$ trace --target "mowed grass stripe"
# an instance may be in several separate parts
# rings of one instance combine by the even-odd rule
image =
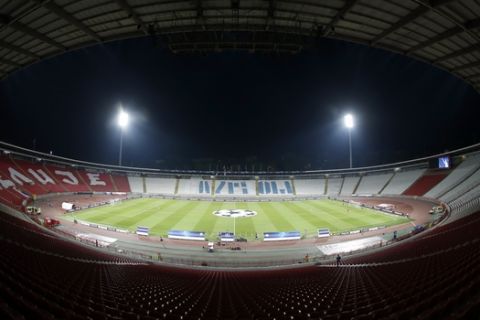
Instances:
[[[208,207],[210,206],[210,203],[205,201],[196,202],[194,207],[189,208],[190,210],[186,212],[186,214],[173,225],[171,229],[178,230],[201,231],[207,231],[202,229],[196,229],[195,226],[201,221],[204,216],[208,211]],[[207,215],[204,219],[208,219]]]
[[[83,210],[77,213],[75,216],[77,219],[84,220],[93,221],[100,224],[106,224],[117,223],[117,221],[131,216],[132,210],[137,210],[138,208],[142,208],[152,206],[152,201],[139,201],[136,199],[116,204],[113,206],[104,206],[101,208],[92,208]]]
[[[408,219],[395,216],[388,215],[368,208],[359,208],[352,205],[345,204],[347,208],[346,219],[353,221],[359,218],[359,222],[362,227],[373,226],[385,225],[389,225],[404,221],[408,221]]]
[[[352,224],[351,229],[357,229],[360,227],[366,226],[383,224],[387,221],[383,219],[388,217],[383,217],[379,214],[374,212],[367,208],[357,208],[349,205],[345,205],[345,210],[340,218],[347,223]]]
[[[107,219],[116,213],[120,213],[131,207],[135,207],[139,205],[151,203],[146,199],[135,199],[121,202],[114,205],[106,205],[101,207],[95,208],[86,209],[74,214],[75,217],[79,217],[79,219],[83,219],[87,220],[91,218],[95,219],[96,222],[100,222],[104,219]]]
[[[342,205],[338,203],[330,201],[325,201],[327,202],[320,204],[316,205],[322,205],[327,208],[323,210],[329,213],[334,212],[336,217],[340,220],[349,225],[350,228],[354,228],[361,225],[365,224],[365,221],[370,213],[367,209],[363,212],[363,209],[359,209],[348,205]]]
[[[309,222],[312,227],[310,231],[315,230],[315,231],[319,228],[328,228],[332,230],[336,228],[335,224],[326,217],[323,211],[317,209],[311,206],[302,206],[294,202],[290,202],[285,205],[298,216]]]
[[[347,206],[346,210],[342,212],[339,216],[340,219],[346,223],[348,223],[352,225],[352,227],[362,226],[360,225],[368,224],[367,219],[368,221],[368,213],[363,214],[359,212],[355,212],[356,210]]]
[[[257,226],[256,222],[257,216],[252,216],[254,217],[247,217],[239,219],[237,219],[237,234],[242,237],[254,239],[256,233],[260,230],[257,230]],[[252,210],[256,211],[251,207],[250,203],[246,203],[245,205],[245,209]]]
[[[286,219],[283,217],[279,211],[275,209],[271,203],[267,202],[263,203],[262,203],[266,213],[267,213],[267,216],[271,222],[276,228],[277,231],[291,231],[295,230],[294,226]]]
[[[235,232],[237,237],[241,237],[253,239],[255,238],[256,229],[257,215],[252,217],[243,217],[235,219]],[[250,202],[238,202],[236,203],[231,203],[233,206],[229,207],[235,209],[241,209],[258,211],[250,207]],[[234,232],[233,226],[234,222],[232,218],[223,218],[223,231],[227,231]]]
[[[298,212],[296,210],[292,210],[292,206],[288,206],[288,202],[270,202],[271,207],[275,209],[277,213],[283,217],[287,221],[291,224],[293,228],[292,230],[304,232],[302,231],[306,230],[311,230],[314,226],[314,221],[307,219]]]
[[[142,222],[142,220],[146,219],[154,215],[160,215],[161,211],[159,210],[164,210],[174,204],[174,202],[168,201],[163,201],[159,200],[154,202],[152,206],[144,207],[143,210],[139,210],[136,214],[132,214],[121,220],[116,223],[129,228],[134,228],[140,225],[145,226]]]
[[[261,230],[261,232],[277,231],[276,230],[275,225],[273,224],[267,215],[267,214],[263,208],[263,202],[261,207],[259,203],[255,202],[251,202],[247,204],[249,209],[257,212],[257,216],[250,218],[252,219],[256,219],[252,222],[255,224],[256,231]],[[248,232],[247,230],[244,231]]]
[[[127,228],[133,225],[131,224],[133,223],[139,226],[139,222],[144,216],[149,215],[159,209],[164,207],[167,203],[159,201],[154,201],[145,203],[133,208],[129,207],[120,212],[116,212],[112,217],[101,220],[101,222],[111,224],[117,224]]]
[[[321,205],[312,201],[308,201],[304,202],[299,202],[298,205],[303,207],[308,208],[319,211],[318,214],[321,215],[321,219],[327,224],[331,225],[333,231],[344,230],[350,229],[354,224],[348,222],[342,219],[343,213],[342,207],[338,210],[334,209],[330,206]]]
[[[233,232],[234,227],[233,229],[234,220],[233,218],[221,217],[213,216],[212,214],[212,222],[211,226],[208,230],[209,234],[218,234],[218,232]],[[225,209],[235,209],[239,207],[237,203],[231,202],[223,202],[219,208],[216,210]],[[235,223],[238,222],[239,219],[236,219]]]
[[[219,209],[217,203],[213,202],[205,202],[209,204],[208,205],[205,210],[205,212],[201,215],[199,220],[194,224],[193,229],[194,230],[198,230],[208,232],[210,232],[212,217],[214,217],[213,212]]]
[[[152,213],[150,214],[142,217],[138,217],[141,218],[136,222],[135,226],[139,225],[140,226],[150,226],[156,224],[162,217],[171,212],[172,212],[172,206],[176,205],[175,201],[169,200],[163,200],[163,201],[159,203],[159,205],[147,211]],[[185,203],[180,203],[178,208],[183,208],[181,207],[187,204]]]
[[[191,209],[197,205],[196,201],[180,201],[179,203],[180,205],[178,209],[172,210],[164,215],[159,217],[159,219],[157,223],[151,227],[152,232],[162,235],[167,236],[168,230],[172,230],[172,226],[180,219],[184,217]],[[175,203],[177,200],[168,200]]]
[[[307,201],[306,205],[311,205],[323,210],[326,214],[335,219],[334,225],[336,226],[336,231],[342,231],[361,228],[362,227],[384,225],[394,223],[395,217],[391,217],[367,208],[358,208],[345,204],[327,200],[326,202],[312,201]],[[340,227],[342,225],[345,227]]]

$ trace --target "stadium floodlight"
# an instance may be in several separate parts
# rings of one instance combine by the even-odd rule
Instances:
[[[122,110],[121,109],[118,115],[118,124],[121,129],[123,129],[127,127],[129,120],[129,114]]]
[[[349,160],[350,168],[352,168],[352,150],[351,135],[351,131],[354,126],[354,119],[352,114],[346,114],[344,117],[344,124],[347,129],[348,129],[349,141]]]
[[[118,120],[118,125],[120,128],[120,141],[119,154],[119,158],[118,165],[121,166],[122,164],[123,141],[123,134],[124,130],[128,125],[129,120],[129,116],[127,112],[125,112],[121,107],[120,109],[117,120]]]
[[[344,120],[345,128],[346,126],[349,130],[350,129],[354,127],[354,122],[353,115],[351,114],[347,114],[344,116]]]

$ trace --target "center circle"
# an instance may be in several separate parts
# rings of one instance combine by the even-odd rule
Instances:
[[[212,213],[215,215],[221,217],[233,218],[246,217],[252,217],[258,214],[257,213],[257,212],[252,210],[244,209],[220,209],[222,210],[217,210]]]

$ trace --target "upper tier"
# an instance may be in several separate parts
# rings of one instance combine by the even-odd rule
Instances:
[[[209,175],[204,172],[183,172],[161,171],[150,169],[126,168],[81,162],[60,158],[40,158],[36,155],[3,150],[0,156],[0,203],[19,209],[28,204],[29,200],[49,194],[72,192],[106,192],[139,193],[186,197],[258,199],[279,197],[292,200],[297,197],[321,196],[386,195],[423,196],[437,199],[455,208],[462,207],[480,197],[480,157],[478,153],[461,154],[452,158],[453,169],[435,169],[430,166],[428,157],[419,161],[400,164],[348,170],[340,170],[288,173],[253,173]]]

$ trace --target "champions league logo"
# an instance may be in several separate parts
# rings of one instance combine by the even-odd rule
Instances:
[[[254,216],[258,213],[256,212],[251,210],[241,209],[221,209],[223,210],[218,210],[213,212],[214,215],[222,217],[236,218],[243,217],[250,217]]]

